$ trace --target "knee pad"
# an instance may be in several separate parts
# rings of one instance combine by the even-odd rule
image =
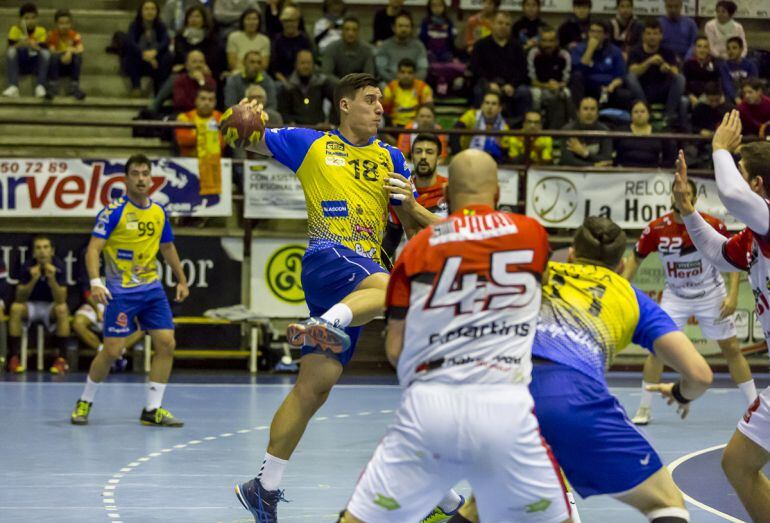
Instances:
[[[648,519],[651,523],[689,523],[690,521],[688,509],[676,507],[665,507],[667,508],[658,509],[648,512],[646,515]]]

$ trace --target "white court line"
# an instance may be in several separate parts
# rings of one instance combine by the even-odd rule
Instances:
[[[732,523],[748,523],[744,521],[724,513],[697,500],[682,491],[683,496],[685,500],[698,507],[708,512],[723,518]],[[703,454],[724,448],[727,444],[720,444],[684,455],[670,463],[667,467],[672,475],[675,469],[686,461]]]

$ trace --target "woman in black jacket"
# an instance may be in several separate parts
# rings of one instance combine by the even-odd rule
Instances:
[[[156,0],[144,0],[137,11],[136,17],[129,27],[123,57],[123,69],[131,80],[132,96],[140,96],[140,81],[142,76],[148,76],[152,78],[155,90],[160,87],[170,74],[172,58],[169,48],[170,41],[167,29],[159,18],[160,9]]]
[[[675,148],[673,142],[652,137],[653,131],[650,121],[650,112],[649,107],[644,101],[636,101],[633,105],[631,111],[631,122],[627,130],[637,136],[650,136],[650,138],[643,139],[637,138],[619,138],[615,140],[615,148],[616,154],[615,165],[626,167],[646,167],[650,168],[661,167],[673,167]]]
[[[200,51],[204,54],[207,65],[211,68],[213,77],[219,80],[223,71],[227,69],[223,48],[220,44],[215,34],[213,21],[207,9],[201,5],[196,5],[189,8],[185,13],[184,26],[174,38],[174,47],[173,70],[177,72],[183,70],[187,55],[194,50]]]

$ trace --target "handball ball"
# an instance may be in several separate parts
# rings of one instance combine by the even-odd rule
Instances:
[[[247,106],[239,104],[231,107],[223,114],[220,123],[220,130],[226,143],[231,147],[236,148],[242,148],[250,146],[255,146],[261,140],[265,127],[266,115]]]

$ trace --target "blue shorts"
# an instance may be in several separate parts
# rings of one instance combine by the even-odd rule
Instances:
[[[594,495],[623,493],[637,486],[659,470],[663,466],[659,456],[639,430],[629,419],[624,409],[604,384],[563,364],[535,364],[530,388],[535,404],[535,413],[540,424],[541,433],[550,446],[571,485],[583,498]]]
[[[320,316],[356,289],[360,283],[370,275],[381,272],[388,272],[373,259],[356,254],[353,250],[340,246],[334,246],[307,254],[303,257],[301,279],[307,305],[311,316]],[[362,326],[348,327],[344,331],[350,336],[351,346],[347,351],[339,354],[323,351],[323,353],[334,357],[344,365],[348,363],[352,357]],[[318,352],[317,348],[304,346],[301,355]]]
[[[113,292],[104,312],[104,328],[103,333],[105,337],[126,337],[136,331],[136,323],[134,319],[138,319],[141,329],[148,330],[174,329],[172,312],[166,295],[162,285],[153,285],[147,290],[130,292],[121,294]]]

